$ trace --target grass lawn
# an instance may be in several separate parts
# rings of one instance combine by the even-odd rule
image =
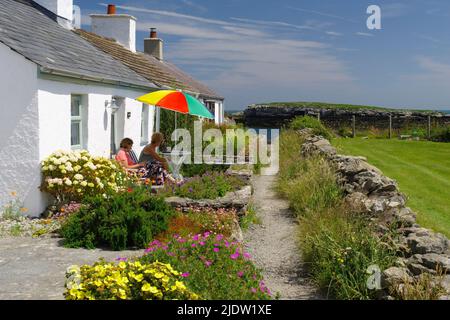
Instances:
[[[398,182],[401,191],[408,196],[408,204],[418,215],[418,223],[450,237],[450,144],[421,141],[407,141],[379,139],[370,139],[366,140],[355,138],[357,139],[335,139],[333,143],[339,149],[340,153],[352,155],[359,155],[367,157],[368,161],[383,171],[385,175],[394,179]]]

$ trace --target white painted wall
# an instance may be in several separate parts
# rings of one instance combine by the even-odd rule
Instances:
[[[109,86],[93,85],[92,83],[80,84],[56,81],[37,77],[37,66],[0,43],[0,97],[0,138],[2,142],[0,149],[0,208],[11,200],[10,192],[16,191],[31,215],[38,216],[48,204],[48,197],[38,190],[41,180],[40,162],[49,155],[59,149],[70,150],[70,116],[71,94],[83,94],[83,102],[87,109],[87,129],[85,133],[85,148],[94,155],[109,157],[110,151],[111,110],[105,108],[105,101],[111,101],[113,96],[125,97],[124,104],[119,112],[124,113],[124,120],[120,125],[124,136],[119,138],[128,137],[135,141],[134,150],[138,155],[143,147],[140,143],[142,104],[133,99],[146,92]],[[151,107],[149,114],[149,136],[153,134],[154,122],[154,107]],[[127,112],[131,113],[128,119]]]
[[[40,212],[45,202],[46,197],[37,189],[40,184],[39,145],[38,116],[37,73],[36,65],[10,49],[6,46],[0,43],[0,142],[0,215],[5,204],[12,200],[10,193],[14,191],[18,193],[18,197],[31,212]]]
[[[91,29],[93,33],[109,38],[113,38],[114,39],[123,46],[133,52],[136,52],[136,19],[132,16],[124,14],[108,15],[98,14],[90,15],[91,19]]]
[[[124,102],[116,113],[118,124],[116,131],[118,142],[125,136],[135,141],[134,148],[137,153],[141,151],[140,143],[141,110],[142,104],[134,99],[144,92],[125,89],[88,84],[79,84],[42,79],[38,79],[39,91],[40,121],[41,130],[40,157],[44,158],[58,149],[70,150],[70,94],[76,94],[85,96],[87,101],[87,114],[88,130],[85,136],[87,150],[94,155],[109,157],[110,151],[111,123],[111,108],[105,108],[105,101],[111,101],[113,96],[124,98]],[[151,124],[149,130],[154,129]],[[131,117],[126,117],[129,112]],[[54,137],[57,132],[58,137]]]

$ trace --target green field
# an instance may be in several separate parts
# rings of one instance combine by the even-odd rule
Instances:
[[[450,237],[450,144],[421,141],[407,141],[379,139],[371,139],[365,140],[358,138],[354,139],[334,139],[333,144],[344,154],[365,156],[370,163],[382,170],[385,175],[394,179],[398,182],[401,191],[408,196],[408,204],[418,215],[418,223],[425,227],[431,228]]]

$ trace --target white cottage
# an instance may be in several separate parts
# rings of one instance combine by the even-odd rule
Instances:
[[[0,149],[0,209],[10,200],[12,191],[16,191],[32,215],[39,215],[49,203],[47,197],[37,189],[41,182],[40,161],[58,149],[86,149],[94,155],[109,157],[123,137],[131,137],[135,142],[135,149],[138,153],[154,131],[155,121],[155,108],[137,102],[135,98],[150,91],[168,87],[185,89],[212,104],[217,123],[223,122],[223,99],[193,79],[191,83],[185,82],[189,77],[174,66],[153,55],[136,52],[136,19],[130,16],[109,14],[102,16],[93,16],[93,31],[110,39],[80,30],[73,30],[72,25],[73,0],[0,0],[0,138],[2,142]],[[131,61],[123,61],[97,44],[100,38],[112,45],[117,46],[129,53]],[[129,66],[141,62],[141,58],[150,62],[144,72],[138,72]],[[95,43],[88,37],[98,37]]]

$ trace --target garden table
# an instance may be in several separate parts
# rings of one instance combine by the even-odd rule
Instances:
[[[182,179],[182,177],[180,173],[179,172],[183,163],[190,155],[191,157],[191,152],[185,152],[174,150],[170,152],[163,152],[162,154],[168,161],[169,166],[175,179]]]

